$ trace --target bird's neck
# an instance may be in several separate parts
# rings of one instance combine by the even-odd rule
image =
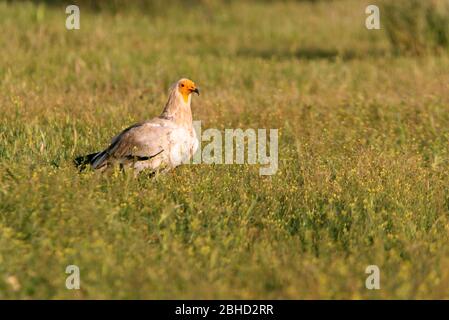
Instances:
[[[188,97],[187,102],[184,99],[181,94],[180,94],[175,91],[171,93],[163,111],[160,117],[166,119],[174,121],[178,125],[183,126],[188,128],[192,127],[192,120],[193,122],[192,116],[190,104],[191,104],[191,96]]]

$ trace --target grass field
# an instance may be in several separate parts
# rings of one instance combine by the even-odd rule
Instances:
[[[449,55],[394,56],[384,30],[366,30],[365,23],[367,1],[342,0],[329,2],[229,2],[204,1],[195,6],[174,5],[149,11],[127,8],[118,12],[81,9],[81,30],[65,30],[65,6],[32,2],[0,2],[0,259],[0,298],[128,299],[191,298],[282,298],[293,299],[326,298],[449,298]],[[126,174],[103,175],[90,171],[80,174],[72,165],[73,157],[105,148],[112,136],[132,123],[159,115],[165,102],[169,85],[183,76],[193,79],[202,89],[201,96],[193,98],[194,119],[203,121],[203,128],[279,128],[279,169],[275,176],[259,176],[258,165],[187,165],[153,179],[144,174],[136,179]],[[365,267],[378,264],[381,274],[381,290],[365,289]],[[67,264],[80,266],[81,290],[68,290],[65,286]]]

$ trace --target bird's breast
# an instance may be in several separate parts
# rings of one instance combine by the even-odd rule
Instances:
[[[173,130],[172,131],[169,138],[169,145],[170,153],[169,151],[171,166],[173,167],[177,166],[189,160],[198,147],[198,141],[196,137],[195,131],[181,127]]]

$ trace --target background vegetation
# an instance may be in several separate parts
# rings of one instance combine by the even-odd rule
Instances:
[[[449,0],[429,0],[425,1],[413,0],[400,0],[398,1],[384,1],[382,4],[382,11],[388,36],[395,52],[401,54],[409,54],[416,55],[425,54],[431,52],[436,53],[449,50]]]
[[[175,2],[160,9],[97,10],[81,6],[81,30],[66,31],[64,6],[59,2],[0,2],[0,173],[0,298],[9,298],[356,298],[449,298],[449,145],[449,58],[446,52],[429,52],[416,56],[394,52],[381,19],[382,30],[370,31],[365,28],[365,7],[371,2],[344,0],[308,2],[227,2],[203,1],[191,6]],[[169,84],[184,76],[194,79],[202,88],[202,95],[193,101],[194,118],[203,121],[203,128],[280,128],[280,168],[274,177],[260,177],[257,166],[194,165],[181,167],[170,174],[151,179],[144,174],[137,179],[124,175],[78,174],[71,162],[74,156],[104,148],[113,134],[134,122],[158,115],[165,101]],[[381,291],[365,289],[365,267],[375,264],[381,269]],[[67,290],[65,269],[70,263],[81,267],[81,290]]]

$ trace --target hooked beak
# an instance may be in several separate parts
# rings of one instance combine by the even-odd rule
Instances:
[[[196,88],[191,91],[194,92],[198,95],[200,95],[200,93],[199,88]]]

